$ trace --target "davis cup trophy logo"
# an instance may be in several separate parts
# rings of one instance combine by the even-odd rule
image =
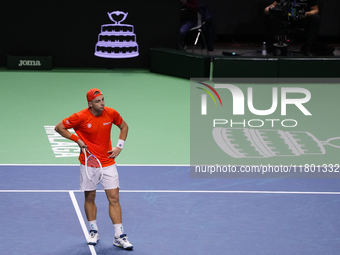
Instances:
[[[136,41],[136,35],[134,32],[134,26],[127,24],[121,24],[126,18],[128,14],[120,11],[115,11],[107,14],[111,20],[115,24],[106,24],[101,26],[101,32],[98,37],[98,41],[95,47],[95,56],[105,58],[128,58],[137,57],[139,54],[138,49],[138,45]]]

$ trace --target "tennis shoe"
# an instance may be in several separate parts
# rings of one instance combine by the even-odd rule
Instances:
[[[97,230],[90,230],[90,231],[87,243],[90,245],[96,245],[99,239],[99,234]]]
[[[113,244],[115,246],[120,247],[124,249],[129,250],[133,249],[133,245],[127,240],[128,236],[127,238],[126,234],[123,234],[118,237],[114,237]]]

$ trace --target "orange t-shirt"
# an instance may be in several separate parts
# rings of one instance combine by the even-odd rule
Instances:
[[[111,139],[110,137],[112,124],[119,126],[123,120],[119,113],[115,110],[109,107],[105,107],[101,115],[97,117],[98,116],[93,115],[88,108],[81,111],[73,114],[69,117],[64,119],[62,122],[65,128],[69,129],[73,128],[79,137],[87,146],[89,151],[99,159],[103,167],[109,166],[115,164],[115,160],[107,157],[111,154],[107,153],[112,149]],[[81,151],[79,158],[81,164],[85,165],[85,156]]]

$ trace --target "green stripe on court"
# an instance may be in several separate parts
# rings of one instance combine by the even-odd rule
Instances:
[[[37,71],[10,71],[2,69],[0,73],[1,78],[0,83],[1,91],[0,96],[3,106],[0,110],[2,118],[0,130],[1,134],[0,164],[78,164],[77,157],[55,157],[52,147],[45,130],[45,126],[53,126],[63,119],[71,114],[87,107],[86,92],[91,88],[95,87],[102,90],[105,97],[106,105],[115,109],[120,113],[129,125],[129,135],[123,152],[116,161],[121,164],[189,164],[189,102],[190,84],[188,80],[154,74],[146,70],[126,69],[104,70],[69,70],[57,69],[45,72]],[[112,135],[112,143],[115,144],[118,138],[119,128],[113,128]]]

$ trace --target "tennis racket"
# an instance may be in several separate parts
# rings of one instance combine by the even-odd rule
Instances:
[[[83,148],[83,152],[85,156],[85,168],[88,179],[96,184],[97,184],[102,181],[103,175],[103,171],[101,163],[97,157],[91,153],[89,151],[87,148]]]

